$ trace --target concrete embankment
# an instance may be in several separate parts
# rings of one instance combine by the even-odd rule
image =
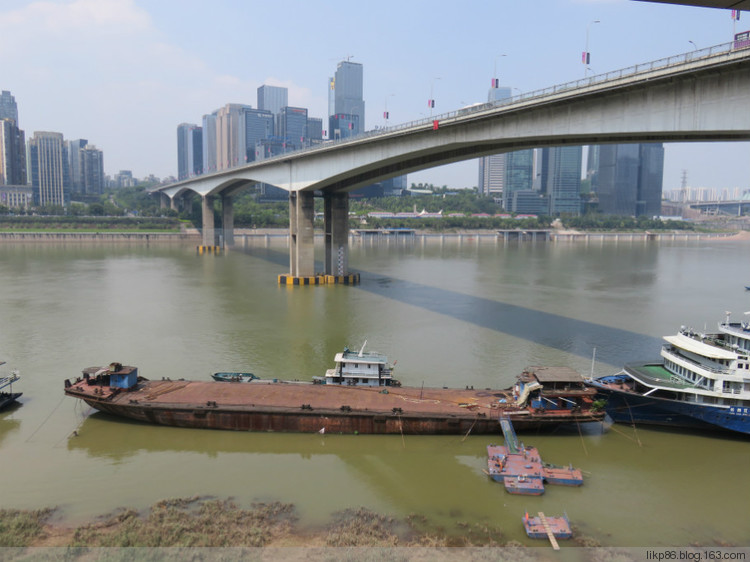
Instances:
[[[146,243],[157,242],[178,243],[191,242],[200,243],[200,237],[199,233],[168,233],[146,232],[67,232],[63,231],[31,232],[15,231],[17,232],[0,232],[0,243],[13,242],[96,242],[131,242]]]
[[[578,242],[609,242],[692,240],[717,239],[736,240],[750,240],[750,231],[712,233],[684,231],[654,232],[593,232],[563,231],[551,229],[534,231],[532,236],[529,231],[465,231],[445,233],[415,230],[408,235],[402,235],[395,237],[400,239],[413,238],[428,240],[476,240]],[[197,229],[189,229],[179,233],[141,232],[69,232],[63,231],[29,232],[22,231],[8,232],[0,232],[0,243],[13,242],[86,242],[190,243],[201,244],[201,235]],[[235,229],[234,242],[236,246],[243,247],[252,240],[289,237],[289,229]],[[353,231],[351,238],[355,240],[373,240],[381,237],[392,239],[394,235],[371,233],[367,236],[356,235]],[[321,238],[323,233],[316,233],[316,237]]]

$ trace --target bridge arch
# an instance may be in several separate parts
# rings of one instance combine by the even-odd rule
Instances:
[[[322,191],[326,205],[326,273],[347,262],[347,257],[332,264],[331,256],[348,253],[348,192],[378,180],[436,166],[487,155],[524,149],[553,146],[640,142],[745,141],[750,137],[750,49],[734,50],[731,44],[686,54],[504,100],[457,111],[318,147],[165,186],[159,190],[171,197],[187,187],[205,197],[232,191],[244,182],[258,181],[275,185],[290,192],[290,272],[294,277],[314,274],[312,193]]]

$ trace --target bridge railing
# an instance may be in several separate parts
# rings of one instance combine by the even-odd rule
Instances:
[[[335,143],[348,142],[372,136],[390,133],[426,125],[431,125],[434,120],[444,121],[505,106],[511,106],[519,103],[569,91],[579,90],[586,87],[597,85],[672,67],[676,67],[702,60],[729,53],[735,50],[734,43],[730,42],[706,48],[664,58],[589,77],[523,93],[500,100],[475,105],[430,117],[364,133],[354,137],[333,141]]]
[[[668,57],[581,79],[523,93],[500,100],[477,104],[448,112],[383,128],[379,128],[346,138],[333,140],[326,140],[320,145],[303,148],[266,158],[262,162],[271,161],[307,152],[319,150],[324,147],[355,142],[372,137],[383,136],[401,131],[423,127],[431,127],[434,121],[444,122],[498,108],[543,98],[553,95],[585,88],[672,67],[677,67],[744,49],[750,49],[750,45],[733,42],[729,42]],[[204,174],[194,179],[224,173],[230,170],[223,170],[210,174]]]

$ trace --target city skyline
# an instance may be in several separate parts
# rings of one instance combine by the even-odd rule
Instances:
[[[290,106],[307,108],[310,117],[328,118],[328,80],[341,61],[363,64],[367,129],[425,118],[485,100],[492,78],[516,94],[581,78],[729,41],[734,33],[750,27],[748,20],[732,21],[729,11],[623,0],[560,0],[527,7],[512,2],[486,3],[469,0],[456,15],[446,4],[417,0],[403,5],[388,1],[374,9],[334,1],[318,6],[284,0],[273,7],[221,0],[208,9],[201,3],[188,1],[86,0],[41,2],[8,0],[0,11],[0,48],[4,63],[1,89],[10,91],[18,102],[19,126],[30,139],[36,131],[59,131],[67,138],[91,138],[104,153],[107,174],[129,168],[136,177],[177,175],[175,129],[181,123],[197,123],[210,110],[232,103],[256,106],[257,88],[264,84],[288,88]],[[680,188],[685,169],[689,186],[721,189],[750,186],[750,143],[665,144],[664,191]],[[456,188],[477,186],[477,161],[472,161],[409,174],[409,183],[433,183]],[[324,29],[343,14],[366,25],[336,26],[336,33],[319,41],[310,37],[317,25]],[[267,57],[243,46],[245,26],[253,25],[253,41],[269,46]],[[290,12],[282,42],[274,43],[273,14]],[[580,61],[587,39],[591,59],[588,71]],[[435,109],[426,107],[429,98],[435,99]]]

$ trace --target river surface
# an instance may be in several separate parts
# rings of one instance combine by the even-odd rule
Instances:
[[[294,502],[304,524],[323,524],[338,510],[363,507],[400,517],[415,513],[450,531],[461,522],[489,524],[503,529],[506,538],[528,543],[519,521],[524,512],[566,513],[579,531],[609,546],[665,546],[726,543],[741,546],[750,544],[747,479],[750,472],[750,438],[597,424],[548,434],[520,434],[524,443],[538,447],[545,461],[579,467],[587,474],[583,488],[548,486],[543,497],[511,496],[484,474],[489,437],[263,434],[172,428],[129,422],[94,412],[81,402],[63,395],[63,380],[80,374],[81,368],[118,362],[138,366],[142,376],[209,380],[213,371],[250,371],[262,377],[309,380],[332,366],[333,355],[347,345],[387,353],[404,385],[508,387],[528,365],[566,365],[586,374],[612,374],[626,361],[658,357],[661,336],[675,333],[681,325],[713,329],[729,310],[738,320],[750,307],[750,242],[711,239],[662,242],[512,243],[467,236],[384,242],[352,242],[349,266],[362,274],[360,286],[279,287],[276,276],[289,271],[286,238],[260,238],[223,255],[197,255],[194,246],[129,244],[7,244],[0,246],[0,358],[22,375],[13,389],[24,392],[20,405],[0,414],[0,507],[29,508],[56,506],[63,521],[78,524],[122,506],[144,509],[160,499],[204,495],[235,499],[243,507],[257,501]]]

